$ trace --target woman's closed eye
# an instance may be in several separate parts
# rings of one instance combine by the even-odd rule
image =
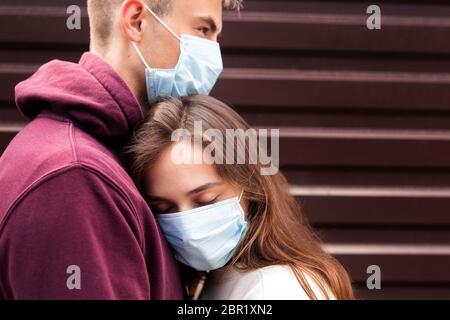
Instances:
[[[154,203],[149,203],[150,208],[152,209],[153,213],[158,214],[164,214],[176,212],[177,208],[174,204],[161,202],[152,202]]]
[[[178,209],[177,205],[171,202],[165,201],[151,201],[153,202],[149,202],[149,205],[153,212],[153,213],[158,214],[165,214],[178,212],[179,209]],[[192,209],[201,207],[209,205],[216,203],[219,199],[219,196],[214,196],[216,197],[201,198],[192,201]]]
[[[219,197],[218,196],[210,200],[206,200],[196,201],[195,203],[196,207],[200,207],[209,205],[213,204],[217,202]]]

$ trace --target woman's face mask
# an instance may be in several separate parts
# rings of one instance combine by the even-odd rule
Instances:
[[[154,102],[160,97],[168,96],[179,97],[197,94],[209,95],[223,70],[223,64],[220,47],[218,43],[198,37],[189,35],[183,35],[179,36],[162,20],[148,7],[145,8],[180,42],[180,56],[176,67],[172,69],[160,69],[152,68],[145,59],[136,44],[132,43],[141,59],[146,67],[146,82],[148,99],[150,103]]]
[[[243,193],[243,190],[240,196],[213,204],[181,212],[169,214],[161,214],[157,215],[157,219],[166,238],[173,248],[175,252],[175,256],[177,260],[199,271],[209,271],[221,268],[229,262],[233,255],[236,248],[243,237],[248,227],[244,212],[240,204]]]

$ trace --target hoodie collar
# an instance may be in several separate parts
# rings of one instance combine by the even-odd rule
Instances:
[[[30,119],[34,119],[40,114],[50,114],[70,120],[85,131],[100,140],[110,145],[119,145],[127,141],[133,131],[144,119],[143,110],[125,82],[109,64],[99,57],[92,53],[84,53],[78,64],[56,60],[50,62],[44,65],[33,75],[28,79],[16,85],[16,103],[20,111]]]
[[[95,54],[86,51],[82,56],[79,62],[79,65],[92,75],[100,83],[116,102],[121,109],[128,123],[129,128],[133,130],[144,119],[143,110],[125,82],[109,64]],[[122,88],[122,90],[117,90],[117,88]]]

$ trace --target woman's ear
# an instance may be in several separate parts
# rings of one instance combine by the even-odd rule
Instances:
[[[126,0],[122,5],[120,11],[120,15],[119,19],[120,27],[122,33],[129,41],[137,43],[141,42],[143,31],[142,24],[147,15],[145,4],[142,0]]]

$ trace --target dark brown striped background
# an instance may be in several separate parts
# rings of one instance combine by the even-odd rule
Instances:
[[[328,248],[350,271],[359,299],[423,298],[450,298],[450,1],[375,1],[382,9],[382,31],[369,31],[366,27],[366,8],[373,2],[357,1],[266,1],[248,0],[240,17],[230,13],[225,15],[225,28],[222,43],[226,70],[213,94],[236,107],[254,127],[281,128],[281,163],[306,214],[322,236]],[[83,0],[0,0],[0,153],[26,121],[14,107],[14,86],[36,70],[38,66],[54,58],[77,61],[81,53],[88,49],[88,21],[84,17],[81,31],[70,31],[65,28],[67,6],[72,4],[85,5]],[[372,264],[381,266],[382,290],[368,290],[365,284],[367,267]]]

